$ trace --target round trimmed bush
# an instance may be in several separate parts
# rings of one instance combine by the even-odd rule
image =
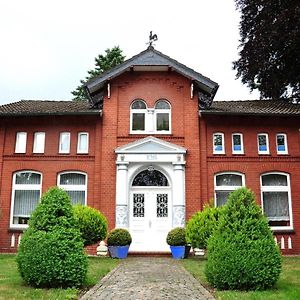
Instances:
[[[108,236],[107,241],[108,246],[126,246],[131,244],[132,240],[131,236],[128,230],[121,228],[116,228],[111,231],[110,232]]]
[[[74,208],[74,213],[76,221],[76,227],[80,230],[83,241],[85,246],[93,244],[106,238],[107,234],[107,220],[101,212],[96,209],[86,206],[80,205],[76,205],[72,208]]]
[[[215,287],[219,289],[244,290],[262,290],[273,287],[278,280],[281,270],[281,255],[277,245],[275,243],[266,218],[262,213],[260,207],[256,204],[253,192],[245,188],[241,188],[231,193],[228,199],[228,203],[224,206],[224,210],[219,219],[219,225],[208,241],[208,259],[205,271],[208,281]]]
[[[21,275],[25,282],[35,287],[76,287],[81,286],[85,279],[87,271],[87,258],[84,252],[84,245],[79,231],[74,224],[76,224],[70,199],[66,192],[56,187],[48,190],[42,197],[41,202],[37,207],[29,221],[29,227],[25,232],[22,237],[17,256],[18,267]]]
[[[177,227],[169,231],[166,240],[167,244],[171,246],[185,246],[186,244],[186,232],[185,228],[179,227]]]
[[[218,221],[222,210],[223,209],[219,207],[215,207],[205,206],[203,210],[196,213],[191,217],[186,226],[186,232],[187,242],[194,248],[207,249],[207,240],[211,235],[218,225]]]
[[[83,251],[83,243],[78,230],[74,229],[61,228],[51,231],[31,231],[30,229],[24,233],[19,249],[17,259],[18,265],[22,278],[30,285],[36,287],[77,287],[81,286],[85,278],[87,270],[87,259]]]

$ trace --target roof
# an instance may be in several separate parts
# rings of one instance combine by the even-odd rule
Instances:
[[[121,64],[102,74],[91,80],[86,83],[86,86],[90,94],[92,94],[99,90],[103,88],[106,83],[110,80],[131,69],[143,71],[148,70],[163,70],[163,66],[167,70],[171,69],[184,76],[191,80],[205,92],[212,96],[213,98],[218,88],[219,87],[217,83],[188,67],[184,65],[164,54],[156,50],[150,45],[147,49],[127,60]],[[160,66],[162,68],[157,68]]]
[[[214,101],[209,109],[200,110],[200,114],[203,115],[215,114],[222,115],[276,115],[289,116],[293,115],[300,116],[300,104],[295,104],[287,101],[279,100],[246,100],[242,101]]]
[[[87,101],[58,101],[36,100],[22,100],[20,101],[0,106],[0,116],[26,116],[49,115],[98,115],[102,112],[98,109],[92,109]]]

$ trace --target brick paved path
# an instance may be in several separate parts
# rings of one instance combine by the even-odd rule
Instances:
[[[81,299],[90,300],[103,299],[110,300],[127,299],[131,300],[180,299],[188,300],[193,299],[202,300],[206,299],[210,300],[214,299],[210,293],[200,285],[198,281],[181,266],[180,262],[170,258],[131,257],[121,261],[120,265],[105,277],[94,287],[85,294]]]

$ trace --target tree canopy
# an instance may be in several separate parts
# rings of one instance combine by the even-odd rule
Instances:
[[[240,32],[240,58],[233,63],[233,67],[237,72],[237,77],[241,79],[243,83],[248,85],[251,90],[257,89],[261,93],[261,98],[284,99],[292,99],[300,101],[300,0],[235,0],[237,8],[241,13]]]
[[[97,76],[119,64],[123,62],[125,58],[124,54],[123,56],[123,51],[118,47],[120,46],[116,46],[108,50],[107,48],[105,51],[105,55],[99,54],[95,59],[95,68],[93,69],[88,71],[88,75],[85,79],[81,80],[80,81],[81,84],[75,90],[71,92],[74,97],[73,100],[77,101],[80,100],[84,100],[88,99],[88,96],[86,91],[84,88],[84,84],[91,79],[96,77]]]

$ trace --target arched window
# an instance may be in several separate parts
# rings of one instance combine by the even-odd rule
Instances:
[[[275,229],[281,229],[292,228],[292,218],[291,201],[290,180],[289,175],[284,173],[268,173],[261,176],[261,190],[262,208],[264,213],[267,217],[269,221],[269,225]]]
[[[161,99],[156,102],[155,109],[156,129],[157,132],[170,132],[171,112],[170,104],[165,100],[163,99]]]
[[[15,172],[13,176],[12,195],[12,208],[11,227],[26,227],[31,214],[35,209],[39,202],[41,196],[42,180],[42,176],[40,173],[32,171],[24,171]]]
[[[227,201],[229,194],[236,189],[241,187],[245,185],[245,179],[244,174],[237,173],[233,172],[225,172],[227,173],[223,173],[217,174],[215,176],[215,204],[216,206],[220,206],[224,205]]]
[[[154,170],[150,168],[149,170],[145,170],[136,175],[136,176],[133,181],[132,186],[169,186],[168,180],[164,174],[157,170]]]
[[[145,102],[141,100],[136,100],[132,103],[131,108],[131,131],[136,133],[143,132],[145,131],[145,127],[147,108]]]
[[[65,173],[60,173],[58,176],[58,186],[66,191],[70,197],[72,202],[72,204],[80,204],[84,205],[86,204],[87,192],[87,175],[83,173],[79,172],[63,172]]]

